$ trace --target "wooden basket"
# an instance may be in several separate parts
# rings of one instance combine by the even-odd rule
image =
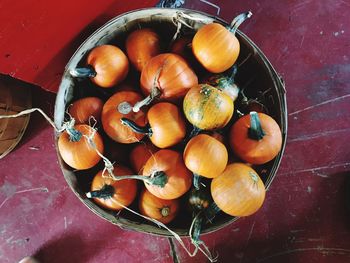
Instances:
[[[9,77],[4,75],[0,75],[0,115],[11,115],[16,114],[25,109],[31,108],[32,104],[31,97],[30,87],[26,87],[28,84],[19,84],[19,82],[14,80]],[[6,119],[0,119],[0,158],[1,159],[11,152],[21,139],[29,122],[30,115],[25,115],[25,116],[16,118]]]
[[[197,30],[205,23],[217,22],[228,26],[226,22],[205,13],[184,9],[151,8],[133,11],[119,16],[113,19],[99,29],[88,38],[78,49],[67,64],[57,96],[55,108],[55,123],[59,128],[64,121],[66,105],[82,92],[90,93],[90,88],[71,77],[69,71],[84,63],[87,53],[95,46],[108,43],[117,44],[116,40],[120,39],[118,46],[124,40],[127,33],[141,25],[154,27],[172,36],[177,30],[171,19],[180,11],[196,19],[187,21],[191,25]],[[283,134],[283,146],[281,151],[275,159],[263,167],[264,172],[263,179],[267,189],[276,175],[285,146],[287,129],[287,109],[284,83],[260,49],[242,32],[238,31],[237,36],[241,44],[241,52],[237,63],[248,58],[238,75],[239,83],[251,83],[248,85],[257,89],[247,89],[247,94],[252,96],[264,93],[269,113],[279,124]],[[124,210],[118,214],[101,208],[85,197],[85,192],[89,190],[89,185],[82,177],[73,172],[62,160],[60,156],[58,156],[65,179],[74,193],[91,211],[113,224],[125,229],[129,229],[141,232],[165,236],[170,236],[168,232],[147,221],[135,216]],[[202,233],[209,233],[225,226],[237,219],[220,213],[211,224],[203,227]],[[179,219],[168,226],[181,236],[188,236],[189,222]],[[252,71],[256,74],[252,80]]]

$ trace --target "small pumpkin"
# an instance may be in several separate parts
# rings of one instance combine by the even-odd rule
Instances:
[[[240,90],[238,86],[235,83],[234,77],[237,74],[238,68],[237,66],[233,66],[230,76],[225,75],[223,74],[219,74],[213,75],[206,80],[205,82],[221,90],[231,98],[233,102],[238,98]]]
[[[144,134],[136,133],[121,123],[121,118],[127,118],[133,121],[139,125],[146,125],[146,116],[144,112],[140,111],[136,113],[132,111],[132,107],[129,105],[133,105],[143,97],[141,95],[134,91],[121,91],[117,92],[107,100],[103,107],[101,120],[104,130],[109,137],[115,141],[121,143],[132,143],[136,142],[140,140],[144,137]]]
[[[193,172],[195,177],[198,176],[202,176],[208,178],[214,178],[220,175],[224,170],[227,164],[228,160],[228,153],[226,148],[221,142],[210,136],[205,134],[199,134],[191,139],[187,144],[184,151],[183,156],[185,163],[186,167]],[[194,186],[198,189],[199,185]]]
[[[222,25],[217,23],[212,23],[205,25],[198,30],[193,39],[192,44],[192,49],[194,54],[200,63],[209,71],[213,73],[220,73],[225,71],[231,67],[236,61],[239,55],[240,49],[240,45],[239,41],[235,35],[237,29],[240,24],[252,15],[251,11],[238,15],[232,22],[230,27],[226,28]]]
[[[144,100],[135,105],[133,110],[137,111],[142,107],[151,103],[156,98],[168,100],[175,100],[184,97],[188,90],[192,87],[198,84],[198,79],[196,75],[184,59],[176,54],[166,53],[155,56],[151,59],[143,69],[141,73],[141,77],[140,81],[142,90],[145,95],[149,95]]]
[[[187,169],[182,158],[181,154],[173,150],[165,149],[161,149],[152,156],[149,159],[146,163],[143,170],[143,175],[149,177],[153,177],[156,173],[161,174],[166,177],[166,184],[162,187],[156,185],[152,185],[145,182],[145,186],[151,193],[159,198],[167,200],[174,199],[178,198],[184,194],[190,189],[192,182],[192,176],[191,172]]]
[[[153,30],[149,28],[139,29],[134,31],[127,37],[126,44],[126,51],[131,63],[137,70],[141,72],[144,67],[151,58],[161,53],[160,42],[160,38],[158,34]]]
[[[275,158],[280,151],[282,146],[282,134],[278,125],[274,119],[264,113],[250,112],[250,114],[242,117],[235,122],[231,128],[230,133],[230,144],[232,149],[237,156],[243,160],[252,164],[263,164],[270,161]]]
[[[97,154],[96,149],[101,153],[103,153],[104,149],[103,141],[101,137],[98,132],[88,125],[82,124],[78,124],[67,128],[64,132],[59,135],[58,142],[58,150],[62,158],[66,164],[75,169],[79,170],[83,170],[91,168],[97,164],[102,158]],[[91,138],[91,142],[85,137],[86,136]]]
[[[207,84],[201,84],[190,89],[186,95],[183,102],[183,109],[186,117],[188,121],[196,127],[202,130],[208,130],[219,129],[225,127],[230,120],[233,114],[234,106],[231,98],[222,91]]]
[[[222,174],[212,180],[211,187],[211,194],[214,201],[219,208],[224,212],[232,216],[248,216],[256,212],[262,205],[264,201],[266,192],[264,184],[257,173],[248,165],[241,163],[234,163],[229,165],[228,165]]]
[[[139,174],[142,174],[143,169],[145,164],[152,155],[153,154],[158,150],[152,143],[146,142],[147,143],[142,142],[138,144],[137,144],[132,150],[129,157],[131,165],[134,171]]]
[[[91,191],[86,194],[88,198],[94,198],[94,201],[99,205],[105,208],[112,210],[120,210],[124,208],[120,205],[128,206],[132,203],[136,196],[137,190],[137,185],[135,180],[124,180],[116,181],[106,176],[103,176],[103,171],[99,171],[95,176],[92,182],[91,187]],[[131,170],[126,167],[119,165],[114,167],[113,173],[117,176],[123,176],[131,174]]]
[[[178,213],[180,206],[178,199],[167,200],[161,199],[157,197],[152,194],[145,188],[140,195],[139,200],[139,209],[142,215],[155,219],[165,224],[169,223],[175,218]]]
[[[201,211],[208,208],[212,201],[210,193],[207,188],[195,189],[194,187],[193,189],[189,191],[188,198],[188,206],[190,210],[190,211],[195,213],[199,211]]]
[[[84,97],[86,98],[79,99],[72,103],[68,110],[69,114],[74,118],[77,124],[89,124],[91,117],[93,117],[96,121],[100,121],[102,109],[104,104],[102,100],[96,97]]]
[[[159,148],[166,148],[174,145],[178,143],[183,140],[186,135],[186,129],[185,122],[180,111],[177,106],[171,103],[167,102],[162,102],[156,104],[151,107],[147,113],[148,125],[144,127],[139,126],[135,123],[126,118],[122,118],[121,121],[128,128],[132,129],[134,132],[148,135],[152,143]]]
[[[87,58],[88,67],[84,68],[76,68],[70,71],[70,74],[75,77],[90,77],[91,81],[97,85],[103,88],[110,88],[122,82],[126,77],[128,73],[129,69],[129,64],[128,59],[124,53],[121,49],[115,46],[111,45],[103,45],[95,47],[91,50]]]

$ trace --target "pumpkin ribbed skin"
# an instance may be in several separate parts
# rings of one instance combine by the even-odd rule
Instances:
[[[148,142],[146,143],[142,142],[133,148],[133,149],[130,154],[130,162],[133,169],[136,173],[141,174],[142,174],[143,169],[145,164],[152,155],[153,154],[158,150],[154,145]]]
[[[132,106],[138,101],[142,100],[142,96],[134,91],[121,91],[116,93],[111,97],[107,101],[103,106],[102,117],[102,121],[103,127],[108,136],[112,139],[117,142],[124,143],[132,143],[136,142],[140,140],[144,137],[144,134],[135,133],[128,127],[122,124],[120,119],[124,117],[129,119],[135,122],[139,125],[142,126],[146,124],[146,118],[145,113],[141,110],[136,113],[131,110],[128,114],[124,114],[119,111],[118,107],[121,103],[126,102]]]
[[[147,117],[153,133],[150,139],[154,145],[160,148],[165,148],[170,147],[178,143],[183,140],[186,135],[186,128],[184,119],[178,107],[173,104],[166,102],[158,103],[151,107],[147,114]]]
[[[211,86],[206,84],[201,84],[190,89],[186,95],[183,102],[183,109],[186,117],[189,122],[198,128],[204,130],[210,130],[222,128],[230,121],[233,114],[234,106],[231,98],[222,91]]]
[[[198,79],[196,75],[184,59],[178,55],[169,53],[165,53],[156,56],[151,59],[143,69],[141,75],[140,81],[142,90],[146,95],[150,94],[151,90],[155,88],[155,84],[160,89],[161,93],[160,98],[169,99],[176,99],[184,97],[188,90],[192,87],[198,84]],[[159,74],[158,79],[157,76],[158,72]]]
[[[212,180],[211,187],[211,193],[214,201],[222,211],[232,216],[248,216],[256,212],[263,204],[265,197],[265,187],[258,174],[248,165],[241,163],[235,163],[227,166],[222,174]]]
[[[102,177],[102,171],[97,173],[92,182],[91,191],[101,190],[105,185],[109,185],[113,186],[115,192],[112,197],[104,199],[105,198],[94,198],[95,202],[105,208],[113,210],[120,210],[124,208],[120,204],[128,206],[132,203],[136,196],[137,190],[137,185],[136,181],[131,179],[123,180],[116,181],[112,179]],[[116,165],[113,172],[115,176],[131,175],[132,171],[129,169],[120,165]],[[105,176],[108,176],[107,171]]]
[[[160,38],[158,34],[153,30],[148,28],[136,30],[129,35],[126,41],[126,51],[130,60],[132,64],[137,70],[141,72],[149,60],[160,53]]]
[[[102,45],[93,49],[89,54],[87,58],[87,63],[96,71],[96,76],[91,78],[92,82],[101,87],[105,88],[109,88],[114,86],[122,82],[126,77],[128,73],[129,69],[129,63],[128,59],[122,50],[115,46],[111,45]]]
[[[240,45],[238,40],[235,35],[223,26],[217,23],[212,23],[203,26],[198,30],[193,39],[192,44],[192,49],[194,54],[200,63],[209,71],[213,73],[219,73],[223,72],[228,69],[234,64],[238,57],[240,50]]]
[[[84,97],[86,98],[79,99],[72,103],[68,110],[70,115],[74,118],[77,124],[89,124],[89,123],[91,117],[95,118],[95,120],[99,121],[101,117],[102,107],[103,109],[103,104],[104,104],[102,100],[96,97]]]
[[[170,223],[176,216],[179,210],[180,205],[178,199],[168,200],[161,199],[153,195],[145,188],[144,191],[140,194],[139,201],[139,207],[141,214],[157,220],[165,224]]]
[[[95,149],[91,146],[86,137],[82,136],[79,141],[72,141],[69,134],[65,131],[59,136],[58,143],[58,149],[61,156],[65,163],[71,167],[78,170],[83,170],[91,168],[97,164],[101,159],[101,158],[97,153]],[[103,153],[104,149],[103,141],[101,137],[98,132],[94,131],[93,128],[88,125],[82,124],[78,124],[74,126],[74,129],[81,133],[82,135],[89,136],[93,133],[95,133],[92,139],[96,147],[99,152]]]
[[[186,167],[194,173],[208,178],[213,178],[219,176],[224,170],[227,164],[228,158],[228,153],[226,148],[221,142],[210,136],[205,134],[201,134],[192,138],[187,144],[183,154]]]

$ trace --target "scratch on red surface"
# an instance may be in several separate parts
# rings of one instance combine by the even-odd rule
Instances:
[[[288,143],[292,142],[305,141],[311,139],[319,138],[320,137],[324,137],[330,135],[332,135],[338,133],[345,132],[349,132],[350,130],[350,129],[337,129],[339,130],[328,131],[316,133],[311,134],[307,135],[300,136],[296,138],[288,139]]]
[[[350,97],[350,94],[347,94],[345,95],[328,100],[322,102],[305,108],[300,110],[298,110],[289,114],[289,116],[292,116],[308,110],[324,105],[330,103],[340,100],[345,98]]]
[[[329,248],[317,247],[313,247],[311,248],[301,248],[288,250],[280,252],[277,253],[261,259],[256,262],[258,263],[263,262],[272,258],[289,254],[301,252],[312,251],[317,251],[322,254],[325,255],[335,254],[344,255],[349,254],[350,257],[350,249],[338,248]]]
[[[287,175],[300,173],[307,172],[311,172],[321,177],[328,178],[329,176],[325,174],[322,174],[317,171],[325,169],[330,169],[338,167],[342,167],[347,168],[345,167],[350,166],[350,163],[343,163],[339,164],[331,165],[320,167],[311,168],[299,170],[283,173],[279,174],[282,175]]]
[[[300,49],[302,47],[304,40],[304,36],[305,38],[304,34],[301,39],[300,45]]]
[[[252,235],[255,224],[255,220],[252,225],[251,229],[249,233],[249,236],[248,237],[246,246],[248,246],[250,239]]]
[[[9,196],[6,198],[5,199],[0,205],[0,210],[4,205],[5,203],[15,195],[21,193],[29,192],[34,191],[40,191],[38,190],[45,192],[49,192],[48,188],[44,187],[41,187],[37,188],[27,189],[25,190],[17,191],[10,196]]]

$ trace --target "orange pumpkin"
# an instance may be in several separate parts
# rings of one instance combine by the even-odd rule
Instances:
[[[192,87],[198,84],[198,79],[196,75],[184,59],[176,54],[166,53],[153,57],[142,70],[140,82],[142,91],[149,96],[144,100],[139,102],[133,110],[138,111],[142,106],[147,105],[156,98],[175,100],[184,97],[188,90]]]
[[[191,139],[187,144],[184,151],[183,156],[185,163],[186,167],[194,173],[202,176],[208,178],[214,178],[218,176],[223,172],[226,167],[228,159],[228,153],[226,147],[219,141],[208,135],[204,134],[199,134]]]
[[[183,140],[186,134],[186,129],[185,122],[180,111],[177,106],[171,103],[166,102],[162,102],[154,105],[148,110],[147,116],[149,124],[145,127],[141,127],[126,118],[122,118],[122,123],[131,128],[135,132],[148,135],[152,143],[159,148],[166,148],[174,145],[178,143]]]
[[[148,142],[144,143],[145,142],[141,142],[134,147],[130,154],[130,162],[133,169],[136,173],[141,174],[142,174],[143,169],[145,164],[152,155],[153,154],[157,151],[157,148],[152,144]]]
[[[132,203],[136,196],[137,190],[137,185],[135,180],[124,180],[116,181],[103,175],[103,170],[97,173],[92,182],[91,188],[91,192],[86,193],[88,198],[94,198],[94,201],[99,205],[105,208],[113,210],[120,210],[124,208],[120,205],[128,206]],[[122,176],[131,174],[130,169],[119,165],[115,166],[113,171],[116,176]]]
[[[167,200],[174,199],[178,198],[184,194],[190,189],[192,182],[192,176],[191,172],[187,169],[182,158],[181,154],[175,151],[167,149],[162,149],[155,153],[146,163],[144,167],[143,174],[145,176],[150,177],[154,176],[158,173],[166,176],[166,182],[163,187],[146,183],[145,184],[146,187],[151,193],[159,198]]]
[[[159,54],[161,50],[160,47],[160,38],[158,34],[153,30],[148,28],[143,29],[135,30],[127,37],[126,44],[126,51],[129,59],[132,64],[138,71],[142,71],[144,67],[151,58]]]
[[[253,164],[263,164],[270,161],[275,158],[280,151],[282,146],[282,134],[278,125],[274,119],[263,113],[252,112],[248,115],[245,115],[235,122],[230,131],[230,144],[235,154],[243,160]]]
[[[89,124],[90,118],[92,117],[99,121],[101,117],[102,107],[103,109],[103,104],[104,104],[102,100],[96,97],[84,97],[86,98],[79,99],[72,103],[68,110],[70,115],[74,118],[77,124]]]
[[[186,95],[183,102],[183,109],[186,117],[188,121],[196,127],[203,130],[209,130],[223,128],[230,121],[233,114],[234,106],[231,98],[222,91],[207,84],[201,84],[190,89]]]
[[[58,141],[58,150],[62,158],[66,164],[75,169],[79,170],[83,170],[91,168],[97,164],[102,158],[97,154],[96,149],[101,153],[103,153],[104,149],[103,141],[100,135],[91,127],[87,125],[83,124],[78,124],[71,128],[68,128],[59,136]],[[91,144],[85,136],[90,137],[94,132],[94,135],[91,139],[96,148]]]
[[[139,94],[133,91],[121,91],[116,93],[107,100],[103,107],[102,113],[102,117],[101,117],[104,130],[110,138],[117,142],[124,143],[133,143],[141,140],[144,136],[143,134],[135,133],[130,129],[121,123],[121,118],[125,117],[133,121],[139,125],[145,125],[146,121],[146,117],[144,112],[140,111],[136,113],[132,111],[131,105],[133,105],[142,98]]]
[[[195,56],[202,65],[209,71],[213,73],[220,73],[225,71],[231,67],[237,60],[240,50],[240,44],[235,34],[238,27],[241,23],[252,15],[251,12],[247,12],[238,16],[234,19],[229,28],[226,28],[220,24],[216,23],[212,23],[205,25],[198,30],[193,39],[192,44],[192,49]]]
[[[139,207],[141,214],[154,219],[161,222],[165,224],[170,223],[176,216],[179,210],[180,206],[178,199],[167,200],[161,199],[153,195],[146,189],[140,194],[139,201]]]
[[[265,197],[265,187],[259,176],[252,168],[245,164],[241,163],[235,163],[227,166],[222,174],[212,180],[211,187],[211,194],[216,205],[224,212],[232,216],[248,216],[256,212],[263,204]]]
[[[104,88],[110,88],[122,82],[126,77],[128,73],[129,69],[129,64],[128,59],[121,49],[115,46],[111,45],[102,45],[98,46],[91,50],[87,58],[88,68],[77,68],[70,71],[71,75],[75,77],[90,77],[91,81],[97,85]]]

